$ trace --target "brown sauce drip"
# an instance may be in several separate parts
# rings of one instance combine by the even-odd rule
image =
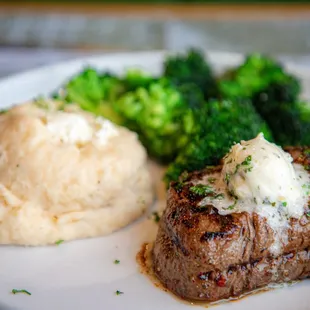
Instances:
[[[160,281],[156,276],[153,269],[152,258],[152,253],[153,243],[144,243],[139,251],[136,256],[136,260],[140,268],[140,272],[148,277],[155,287],[156,287],[171,295],[175,299],[180,302],[193,306],[200,306],[206,308],[223,304],[223,303],[239,301],[247,297],[272,290],[282,286],[280,284],[275,287],[269,287],[269,286],[257,289],[253,291],[247,292],[241,295],[240,296],[214,302],[207,302],[186,300],[174,294],[167,289]],[[300,281],[295,281],[291,283],[287,283],[287,285],[292,285]]]
[[[140,268],[140,272],[148,277],[151,281],[156,287],[161,289],[166,292],[169,292],[159,280],[156,276],[153,269],[152,261],[151,256],[153,245],[152,243],[144,243],[141,248],[139,252],[137,253],[136,258],[138,264]]]

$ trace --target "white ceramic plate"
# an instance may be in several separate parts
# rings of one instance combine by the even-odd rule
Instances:
[[[5,246],[0,246],[0,309],[37,310],[119,310],[123,309],[136,310],[156,310],[161,309],[170,310],[193,309],[193,307],[178,300],[154,286],[147,277],[139,273],[135,257],[143,242],[152,241],[156,234],[156,224],[146,216],[127,227],[106,237],[71,242],[55,246],[32,248]],[[42,68],[14,76],[0,81],[0,108],[5,108],[32,98],[41,94],[46,94],[55,89],[68,78],[86,65],[92,65],[101,69],[109,69],[118,73],[129,67],[139,67],[155,74],[160,72],[164,55],[163,51],[146,53],[122,54],[82,59]],[[288,310],[303,310],[310,309],[310,281],[304,281],[292,287],[275,290],[248,297],[236,302],[232,302],[218,306],[214,309],[247,310],[275,309]],[[209,59],[218,71],[237,64],[244,58],[240,55],[221,53],[208,53]],[[306,97],[310,97],[310,71],[296,66],[287,64],[288,69],[302,78]],[[13,295],[10,290],[15,289],[25,289],[33,294],[30,296],[22,294]],[[125,292],[117,297],[116,290]],[[120,264],[114,265],[114,259],[120,260]],[[162,202],[152,208],[162,207]]]

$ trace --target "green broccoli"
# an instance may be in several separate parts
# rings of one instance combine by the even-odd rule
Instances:
[[[174,159],[180,150],[189,142],[192,134],[196,132],[196,125],[193,116],[194,109],[204,105],[203,95],[195,85],[184,85],[180,88],[176,88],[167,80],[163,78],[156,81],[155,80],[146,88],[140,87],[134,91],[124,94],[115,104],[116,110],[125,121],[124,125],[130,129],[136,131],[139,135],[140,139],[148,151],[149,155],[153,157],[161,162],[166,163]]]
[[[302,145],[310,145],[310,104],[302,101],[296,101],[298,102],[286,103],[282,103],[277,107],[273,107],[269,109],[269,113],[264,112],[265,119],[268,124],[273,132],[273,135],[278,144],[283,146]]]
[[[165,180],[168,185],[172,180],[177,180],[181,173],[185,171],[192,171],[201,169],[206,166],[218,164],[220,159],[228,152],[230,147],[233,143],[254,138],[258,133],[263,132],[267,140],[273,140],[268,127],[257,113],[252,105],[249,101],[233,100],[235,101],[225,100],[220,101],[216,100],[209,101],[202,109],[194,111],[194,117],[196,125],[200,128],[187,145],[179,153],[175,161],[169,166],[165,176]]]
[[[190,49],[187,54],[183,55],[170,56],[165,60],[164,65],[164,76],[168,78],[171,82],[178,86],[189,83],[193,83],[199,87],[203,94],[205,99],[215,98],[217,95],[217,86],[216,81],[210,66],[206,61],[203,53],[195,49]]]
[[[300,145],[309,146],[310,144],[310,106],[309,102],[298,102],[293,106],[295,106],[299,117],[295,119],[295,122],[298,122],[301,129],[300,133],[301,133],[299,138],[300,140]]]
[[[114,110],[113,103],[126,91],[125,87],[120,79],[108,73],[99,74],[95,69],[88,67],[71,79],[53,96],[55,99],[59,99],[67,103],[75,103],[85,110],[104,117],[118,124],[122,124],[124,122]]]
[[[250,99],[258,112],[266,121],[272,131],[276,143],[283,146],[288,145],[310,144],[310,137],[308,131],[310,119],[307,104],[299,102],[298,98],[301,89],[299,81],[294,77],[286,72],[280,64],[270,58],[257,54],[253,54],[246,58],[245,62],[241,66],[234,70],[229,72],[219,83],[219,87],[222,97],[231,99],[240,98],[246,98]]]
[[[128,69],[125,74],[123,78],[121,78],[122,82],[123,82],[126,89],[126,91],[133,91],[140,87],[145,88],[147,89],[152,83],[158,81],[159,79],[152,76],[146,73],[139,69]]]
[[[271,104],[275,102],[291,102],[296,100],[300,92],[300,82],[294,77],[285,72],[284,68],[276,61],[268,57],[258,54],[252,54],[247,57],[242,65],[233,70],[229,70],[229,74],[224,74],[222,79],[218,82],[220,94],[225,98],[247,98],[251,99],[255,95],[261,95],[266,101],[266,95]]]

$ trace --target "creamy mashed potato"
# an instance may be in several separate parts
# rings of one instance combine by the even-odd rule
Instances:
[[[73,105],[63,111],[56,111],[57,102],[47,102],[46,109],[38,108],[34,102],[15,107],[0,116],[0,244],[40,245],[51,244],[59,240],[70,240],[80,238],[93,237],[108,234],[138,218],[152,201],[153,197],[151,180],[146,164],[146,153],[136,134],[124,128],[116,126],[103,118],[98,118],[79,109]]]

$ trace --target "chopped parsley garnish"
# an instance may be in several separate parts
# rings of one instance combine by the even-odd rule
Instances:
[[[184,172],[183,172],[179,178],[179,180],[182,184],[183,183],[188,180],[189,175],[187,171],[186,171]]]
[[[240,163],[242,164],[237,164],[235,168],[235,170],[233,174],[236,174],[241,166],[249,166],[252,160],[252,156],[250,155],[248,156],[247,156],[243,162]],[[245,169],[245,172],[250,172],[252,169],[252,167],[249,167]],[[225,181],[227,181],[226,179],[226,175],[225,177]]]
[[[239,164],[237,164],[235,168],[235,170],[233,174],[236,174],[238,171],[241,165]]]
[[[15,294],[21,293],[29,295],[30,295],[32,294],[28,291],[24,289],[12,289],[12,293]]]
[[[232,197],[236,200],[238,200],[238,197],[232,188],[229,192]]]
[[[265,204],[271,204],[271,203],[268,197],[264,198],[264,199],[262,203]]]
[[[304,168],[308,171],[310,171],[310,165],[304,165]]]
[[[302,187],[304,189],[306,189],[306,195],[310,195],[310,184],[303,184]]]
[[[152,213],[153,219],[157,224],[160,220],[160,217],[158,213],[158,211],[157,213],[156,211]]]
[[[212,184],[215,183],[216,179],[217,178],[211,177],[209,177],[208,180],[208,182]]]
[[[184,172],[180,175],[179,180],[174,186],[177,191],[181,191],[183,187],[185,184],[185,183],[188,179],[189,175],[187,171]]]
[[[285,202],[282,202],[282,206],[285,207],[287,206],[287,202],[283,201]]]
[[[240,163],[242,164],[237,164],[233,173],[231,174],[234,175],[238,172],[238,171],[241,166],[247,166],[244,170],[247,174],[247,172],[251,172],[253,167],[251,166],[250,165],[250,164],[252,160],[252,156],[250,155],[248,156],[247,156],[243,162]],[[226,184],[228,184],[230,180],[231,176],[230,174],[226,173],[225,176],[225,180]]]
[[[197,185],[190,187],[190,191],[200,196],[203,196],[209,194],[214,193],[214,191],[212,187],[208,185],[201,184],[197,184]]]
[[[271,204],[274,208],[276,206],[276,202],[272,202]]]
[[[230,176],[231,178],[230,174],[226,173],[225,176],[225,182],[228,184],[230,180]]]
[[[309,217],[310,217],[310,213],[309,211],[306,215]]]
[[[214,197],[214,199],[221,199],[219,200],[224,199],[224,194],[222,193],[218,193],[220,194],[216,194]]]
[[[310,149],[306,149],[305,151],[304,149],[304,153],[306,156],[310,156]]]
[[[177,182],[174,187],[175,187],[175,188],[178,192],[180,190],[181,191],[184,185],[185,184],[181,182]]]
[[[249,156],[245,157],[247,158],[240,164],[244,166],[245,165],[249,165],[250,164],[252,160],[252,156],[250,154]]]
[[[58,240],[54,243],[57,245],[59,245],[65,241],[61,239],[59,240]]]
[[[243,162],[240,163],[242,164],[238,164],[237,163],[236,168],[234,173],[235,175],[240,167],[241,166],[249,166],[252,160],[252,156],[250,155],[248,156],[247,156]],[[247,174],[247,172],[251,172],[253,167],[252,168],[251,166],[244,169],[244,170]]]
[[[120,264],[120,260],[116,259],[114,260],[114,264]]]
[[[123,292],[118,290],[114,293],[117,295],[121,295],[125,293]]]
[[[238,200],[236,199],[235,199],[234,203],[226,208],[224,209],[227,210],[233,210],[234,209],[236,205]]]

